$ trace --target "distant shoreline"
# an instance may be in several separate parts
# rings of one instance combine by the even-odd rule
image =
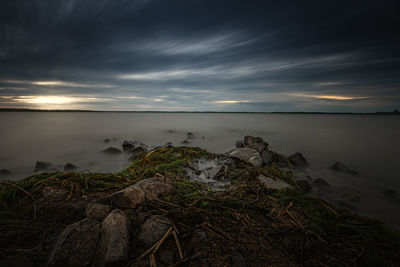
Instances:
[[[347,112],[251,112],[241,111],[237,112],[221,111],[108,111],[86,110],[52,110],[30,109],[26,109],[4,108],[0,108],[0,112],[85,112],[108,113],[217,113],[240,114],[317,114],[336,115],[334,114],[341,115],[400,115],[400,112],[392,111],[394,112],[385,112],[365,113],[357,112],[359,113]]]

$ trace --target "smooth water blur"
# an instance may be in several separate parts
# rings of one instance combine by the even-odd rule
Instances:
[[[362,200],[357,207],[361,212],[398,226],[400,225],[400,205],[398,200],[387,200],[381,192],[387,189],[395,189],[399,194],[400,184],[398,154],[400,147],[400,116],[368,115],[333,115],[267,114],[193,113],[142,113],[38,112],[0,112],[0,169],[9,169],[13,174],[13,179],[21,179],[31,174],[37,160],[48,161],[58,165],[61,169],[68,162],[78,166],[80,171],[118,171],[127,165],[128,154],[106,155],[100,151],[110,146],[121,148],[123,140],[138,140],[152,146],[159,146],[171,141],[175,145],[186,139],[186,133],[191,132],[197,137],[191,141],[191,146],[199,146],[213,152],[226,152],[233,148],[236,140],[240,139],[245,135],[261,136],[275,150],[287,155],[297,152],[302,152],[311,164],[309,171],[314,178],[321,177],[333,185],[344,185],[353,187],[361,193]],[[328,167],[337,161],[343,162],[346,166],[359,172],[361,176],[352,176],[331,172]],[[106,138],[117,140],[105,143]]]

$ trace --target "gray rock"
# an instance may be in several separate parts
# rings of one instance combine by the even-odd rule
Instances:
[[[125,214],[120,210],[116,209],[111,212],[104,220],[101,227],[101,236],[98,248],[96,254],[94,262],[94,266],[106,266],[115,265],[124,260],[128,259],[129,243],[129,221]]]
[[[321,178],[317,178],[311,183],[312,187],[314,187],[321,190],[321,189],[325,189],[331,187],[331,185],[323,179]]]
[[[262,184],[268,189],[277,189],[292,188],[292,186],[281,180],[276,180],[272,178],[260,174],[257,178],[260,182]]]
[[[245,136],[244,139],[244,145],[246,146],[257,143],[261,143],[264,142],[262,138],[261,137]]]
[[[138,236],[138,240],[144,242],[146,248],[147,248],[153,245],[160,240],[170,227],[170,225],[168,225],[169,221],[167,218],[157,215],[152,215],[142,224],[141,229],[141,230]],[[165,223],[161,222],[159,221],[164,221]]]
[[[262,164],[262,159],[260,155],[256,150],[248,148],[239,148],[232,150],[229,154],[230,157],[235,158],[236,158],[245,162],[249,163],[255,167],[259,168]]]
[[[110,139],[108,138],[104,139],[103,141],[106,143],[110,142]]]
[[[331,167],[331,170],[338,172],[346,173],[352,175],[358,175],[360,174],[356,171],[350,169],[343,164],[339,162],[335,162]]]
[[[274,153],[273,158],[273,162],[275,162],[276,163],[278,167],[282,168],[286,168],[290,167],[289,159],[288,159],[284,156],[277,153]]]
[[[311,192],[312,188],[308,181],[306,180],[297,180],[296,183],[299,187],[302,193],[306,194],[310,192]]]
[[[237,140],[235,144],[236,148],[243,148],[244,146],[244,144],[242,140]]]
[[[120,154],[123,152],[119,149],[114,147],[110,147],[102,151],[103,153],[113,155]]]
[[[305,168],[309,166],[308,162],[307,161],[303,155],[300,153],[298,152],[292,155],[288,158],[290,162],[294,167],[299,168]]]
[[[1,169],[0,172],[0,178],[5,178],[11,176],[12,174],[11,172],[5,169]]]
[[[107,217],[111,209],[112,208],[108,205],[106,205],[98,203],[89,203],[86,209],[86,216],[87,218],[91,218],[99,220],[102,220]]]
[[[37,161],[34,168],[34,172],[37,173],[56,173],[57,171],[57,169],[52,163],[48,162]]]
[[[90,266],[99,239],[100,223],[93,219],[84,219],[68,226],[59,236],[49,258],[47,265],[50,266]]]
[[[270,164],[273,160],[274,152],[268,149],[264,149],[266,150],[262,151],[261,156],[264,164]]]
[[[64,167],[64,172],[73,171],[77,169],[77,166],[74,165],[70,163],[67,163]]]

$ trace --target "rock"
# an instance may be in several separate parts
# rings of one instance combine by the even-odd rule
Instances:
[[[244,144],[242,140],[237,140],[235,144],[236,148],[243,148],[244,146]]]
[[[141,227],[141,230],[138,236],[138,240],[144,242],[146,248],[147,248],[153,245],[163,237],[170,227],[168,219],[164,217],[157,215],[152,215],[145,221]],[[159,222],[161,221],[165,221],[167,223]]]
[[[50,266],[90,266],[99,239],[100,223],[93,219],[84,219],[68,226],[59,236],[49,258],[47,265]]]
[[[290,162],[294,167],[299,168],[305,168],[309,166],[308,162],[307,161],[303,155],[300,153],[298,152],[292,155],[288,158]]]
[[[114,147],[110,147],[102,151],[103,153],[113,155],[120,154],[123,152],[119,149]]]
[[[224,166],[214,166],[216,167],[211,167],[207,169],[202,171],[200,175],[201,178],[208,179],[213,179],[222,171],[223,167]]]
[[[158,198],[169,193],[174,189],[170,182],[158,177],[159,178],[148,178],[140,181],[130,186],[111,195],[110,198],[114,204],[121,208],[134,208],[146,201]]]
[[[132,151],[136,148],[140,147],[145,151],[147,151],[147,145],[141,142],[137,141],[129,141],[125,140],[122,145],[124,151]]]
[[[110,142],[110,139],[108,138],[104,139],[103,141],[106,143]]]
[[[382,190],[382,194],[386,197],[391,200],[395,200],[397,196],[397,191],[393,189],[388,189],[383,191]]]
[[[262,160],[264,164],[270,164],[273,160],[274,152],[268,149],[265,149],[261,154]]]
[[[338,172],[346,173],[352,175],[358,175],[360,174],[356,171],[352,170],[348,168],[343,164],[339,162],[334,163],[331,167],[331,170]]]
[[[51,163],[47,162],[37,161],[34,168],[34,172],[37,173],[39,172],[44,173],[56,173],[57,171],[56,167]]]
[[[5,178],[11,176],[12,174],[11,172],[5,169],[1,169],[0,172],[0,178]]]
[[[283,181],[279,180],[275,180],[269,177],[268,177],[261,174],[257,177],[261,184],[262,184],[268,189],[278,189],[291,188],[292,186]]]
[[[64,172],[73,171],[77,169],[77,166],[74,165],[70,163],[67,163],[64,167]]]
[[[261,137],[245,136],[244,139],[244,145],[247,146],[253,144],[260,143],[264,142],[262,138]]]
[[[191,144],[190,143],[188,140],[184,140],[180,143],[185,145],[187,144]]]
[[[187,134],[187,139],[193,139],[195,137],[193,133],[189,132]]]
[[[172,142],[167,142],[165,145],[165,146],[170,147],[174,146],[173,145]]]
[[[177,257],[175,251],[168,249],[164,249],[159,252],[159,258],[163,264],[167,265],[165,266],[170,266],[172,265],[177,261]]]
[[[238,254],[230,256],[229,261],[229,266],[232,267],[244,267],[246,266],[245,262],[245,258],[244,257],[242,254]]]
[[[297,180],[296,183],[299,187],[302,193],[306,194],[310,192],[312,189],[312,188],[308,181],[306,180]]]
[[[315,179],[311,184],[313,188],[314,187],[318,189],[325,189],[331,187],[331,185],[325,181],[325,180],[321,178],[319,178]]]
[[[262,159],[260,155],[256,150],[248,148],[238,148],[233,150],[229,153],[230,158],[231,157],[236,158],[243,161],[247,163],[249,163],[255,167],[261,167],[262,163]]]
[[[112,208],[108,205],[106,205],[98,203],[89,203],[86,209],[86,217],[89,218],[100,220],[102,220],[107,217],[111,209]]]
[[[45,197],[54,198],[62,198],[66,196],[70,192],[64,187],[62,187],[54,185],[50,185],[42,184],[43,185],[39,186],[37,190]]]
[[[170,133],[175,133],[175,131],[171,129],[166,132]]]
[[[194,230],[192,237],[189,242],[187,246],[186,245],[186,250],[187,250],[189,254],[191,254],[195,248],[199,247],[201,244],[207,240],[207,233],[201,230],[196,230],[195,232]]]
[[[32,267],[33,265],[30,259],[24,256],[20,255],[16,256],[16,255],[12,256],[7,256],[1,259],[0,262],[0,266],[3,267],[10,267],[8,266],[17,267]]]
[[[119,209],[115,209],[105,218],[102,224],[101,229],[101,236],[98,248],[96,254],[94,262],[94,266],[117,266],[118,263],[128,258],[129,244],[129,221],[125,214]]]
[[[284,156],[277,153],[274,153],[273,158],[273,162],[275,162],[276,163],[278,167],[282,168],[286,168],[290,167],[289,160]]]

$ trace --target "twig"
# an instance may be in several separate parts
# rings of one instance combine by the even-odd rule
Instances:
[[[4,181],[0,181],[0,184],[2,184],[10,186],[15,188],[21,191],[27,195],[33,200],[34,210],[34,218],[36,221],[37,217],[37,206],[35,202],[35,199],[32,194],[23,188],[15,184]]]
[[[164,235],[158,242],[156,246],[153,251],[154,254],[159,248],[165,240],[166,240],[170,233],[173,229],[172,225],[169,229]]]
[[[149,255],[150,259],[150,267],[156,267],[157,266],[154,253],[153,253]]]
[[[172,231],[174,237],[178,250],[181,261],[182,260],[184,259],[182,251],[178,237],[176,231],[174,231],[176,230]]]

